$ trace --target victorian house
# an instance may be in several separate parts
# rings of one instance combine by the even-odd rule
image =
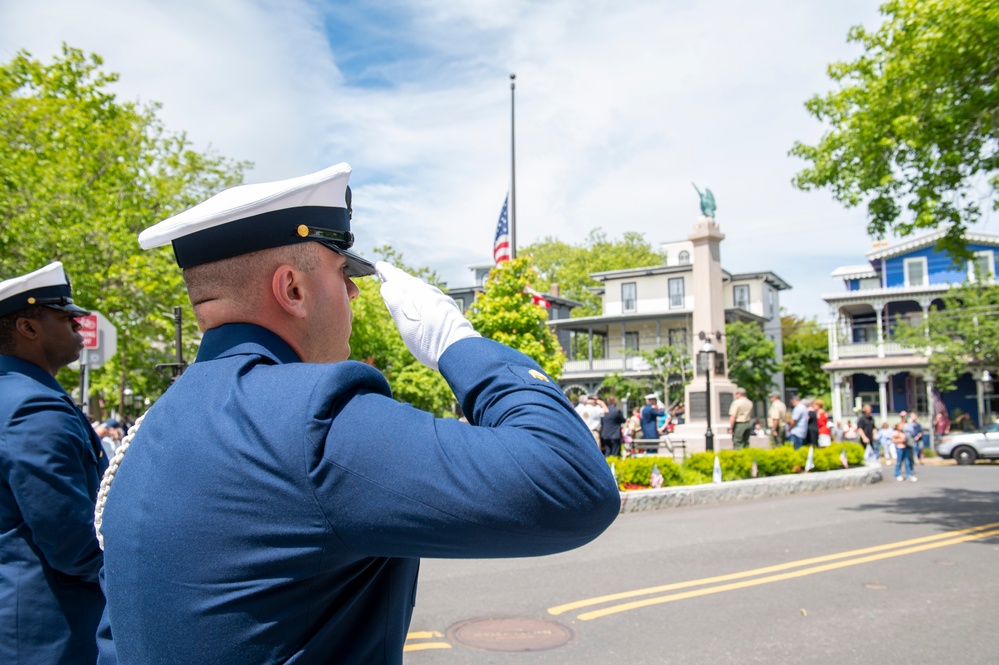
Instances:
[[[595,316],[553,319],[549,323],[557,333],[568,358],[560,382],[565,392],[595,392],[605,377],[616,373],[628,378],[652,383],[652,376],[644,359],[630,352],[652,350],[669,344],[684,351],[693,360],[697,334],[692,329],[692,315],[695,307],[693,283],[692,246],[688,240],[661,245],[668,258],[663,265],[593,273],[589,276],[602,284],[595,290],[602,296],[602,313]],[[782,359],[782,345],[780,315],[780,292],[791,287],[774,272],[733,273],[723,270],[723,293],[726,323],[745,321],[756,323],[775,344],[778,362]],[[774,376],[775,386],[783,392],[783,374]]]
[[[894,243],[878,242],[866,256],[866,263],[837,268],[831,275],[843,286],[839,292],[822,296],[830,308],[829,342],[830,362],[823,366],[831,377],[834,419],[853,418],[862,404],[870,404],[878,422],[902,411],[915,412],[924,417],[925,426],[939,408],[946,408],[950,414],[958,407],[976,420],[983,411],[983,388],[981,377],[970,371],[961,376],[955,390],[941,395],[934,387],[934,378],[927,370],[927,358],[915,349],[904,346],[893,339],[894,329],[901,322],[918,325],[943,307],[941,297],[953,286],[980,277],[993,280],[996,272],[996,253],[999,249],[999,235],[966,233],[967,247],[975,258],[966,264],[955,264],[947,254],[934,247],[944,230]]]

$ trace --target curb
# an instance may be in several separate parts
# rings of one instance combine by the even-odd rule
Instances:
[[[749,500],[868,485],[883,481],[882,469],[878,466],[811,473],[732,481],[715,484],[694,485],[621,492],[621,513],[636,512]]]

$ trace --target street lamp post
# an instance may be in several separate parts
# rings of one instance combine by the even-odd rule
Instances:
[[[993,383],[993,379],[989,371],[985,370],[982,375],[983,392],[985,411],[985,417],[983,427],[991,423],[992,422],[991,407],[991,401],[994,389]]]
[[[705,441],[706,451],[710,452],[714,452],[714,435],[712,430],[711,397],[711,387],[710,382],[711,376],[712,356],[716,351],[715,347],[711,344],[710,339],[706,339],[699,354],[703,361],[705,370],[706,388],[706,413],[707,425],[705,435]]]

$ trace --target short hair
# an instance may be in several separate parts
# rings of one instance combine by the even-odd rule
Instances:
[[[35,305],[24,309],[16,311],[0,317],[0,354],[7,355],[12,355],[14,350],[15,342],[16,321],[20,318],[39,319],[44,315],[44,306],[39,305]]]
[[[204,325],[199,306],[209,301],[222,300],[238,302],[248,312],[253,312],[260,304],[258,287],[263,279],[269,279],[280,265],[287,264],[305,273],[312,273],[320,267],[319,251],[328,251],[313,241],[274,248],[270,248],[194,266],[184,269],[183,275],[198,324]]]
[[[747,390],[741,387],[737,387],[735,390],[735,394],[737,395],[741,395],[746,396],[747,394]]]

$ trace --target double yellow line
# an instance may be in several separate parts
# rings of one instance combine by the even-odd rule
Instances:
[[[403,651],[409,652],[438,649],[452,649],[451,643],[440,641],[433,641],[443,637],[442,633],[435,631],[411,631],[407,635]],[[414,642],[410,643],[411,639]]]
[[[640,608],[797,578],[843,568],[999,535],[999,522],[980,526],[866,548],[848,551],[734,573],[590,598],[549,608],[547,613],[556,615],[623,600],[695,587],[707,587],[679,593],[670,593],[613,605],[581,613],[576,617],[582,622]]]

